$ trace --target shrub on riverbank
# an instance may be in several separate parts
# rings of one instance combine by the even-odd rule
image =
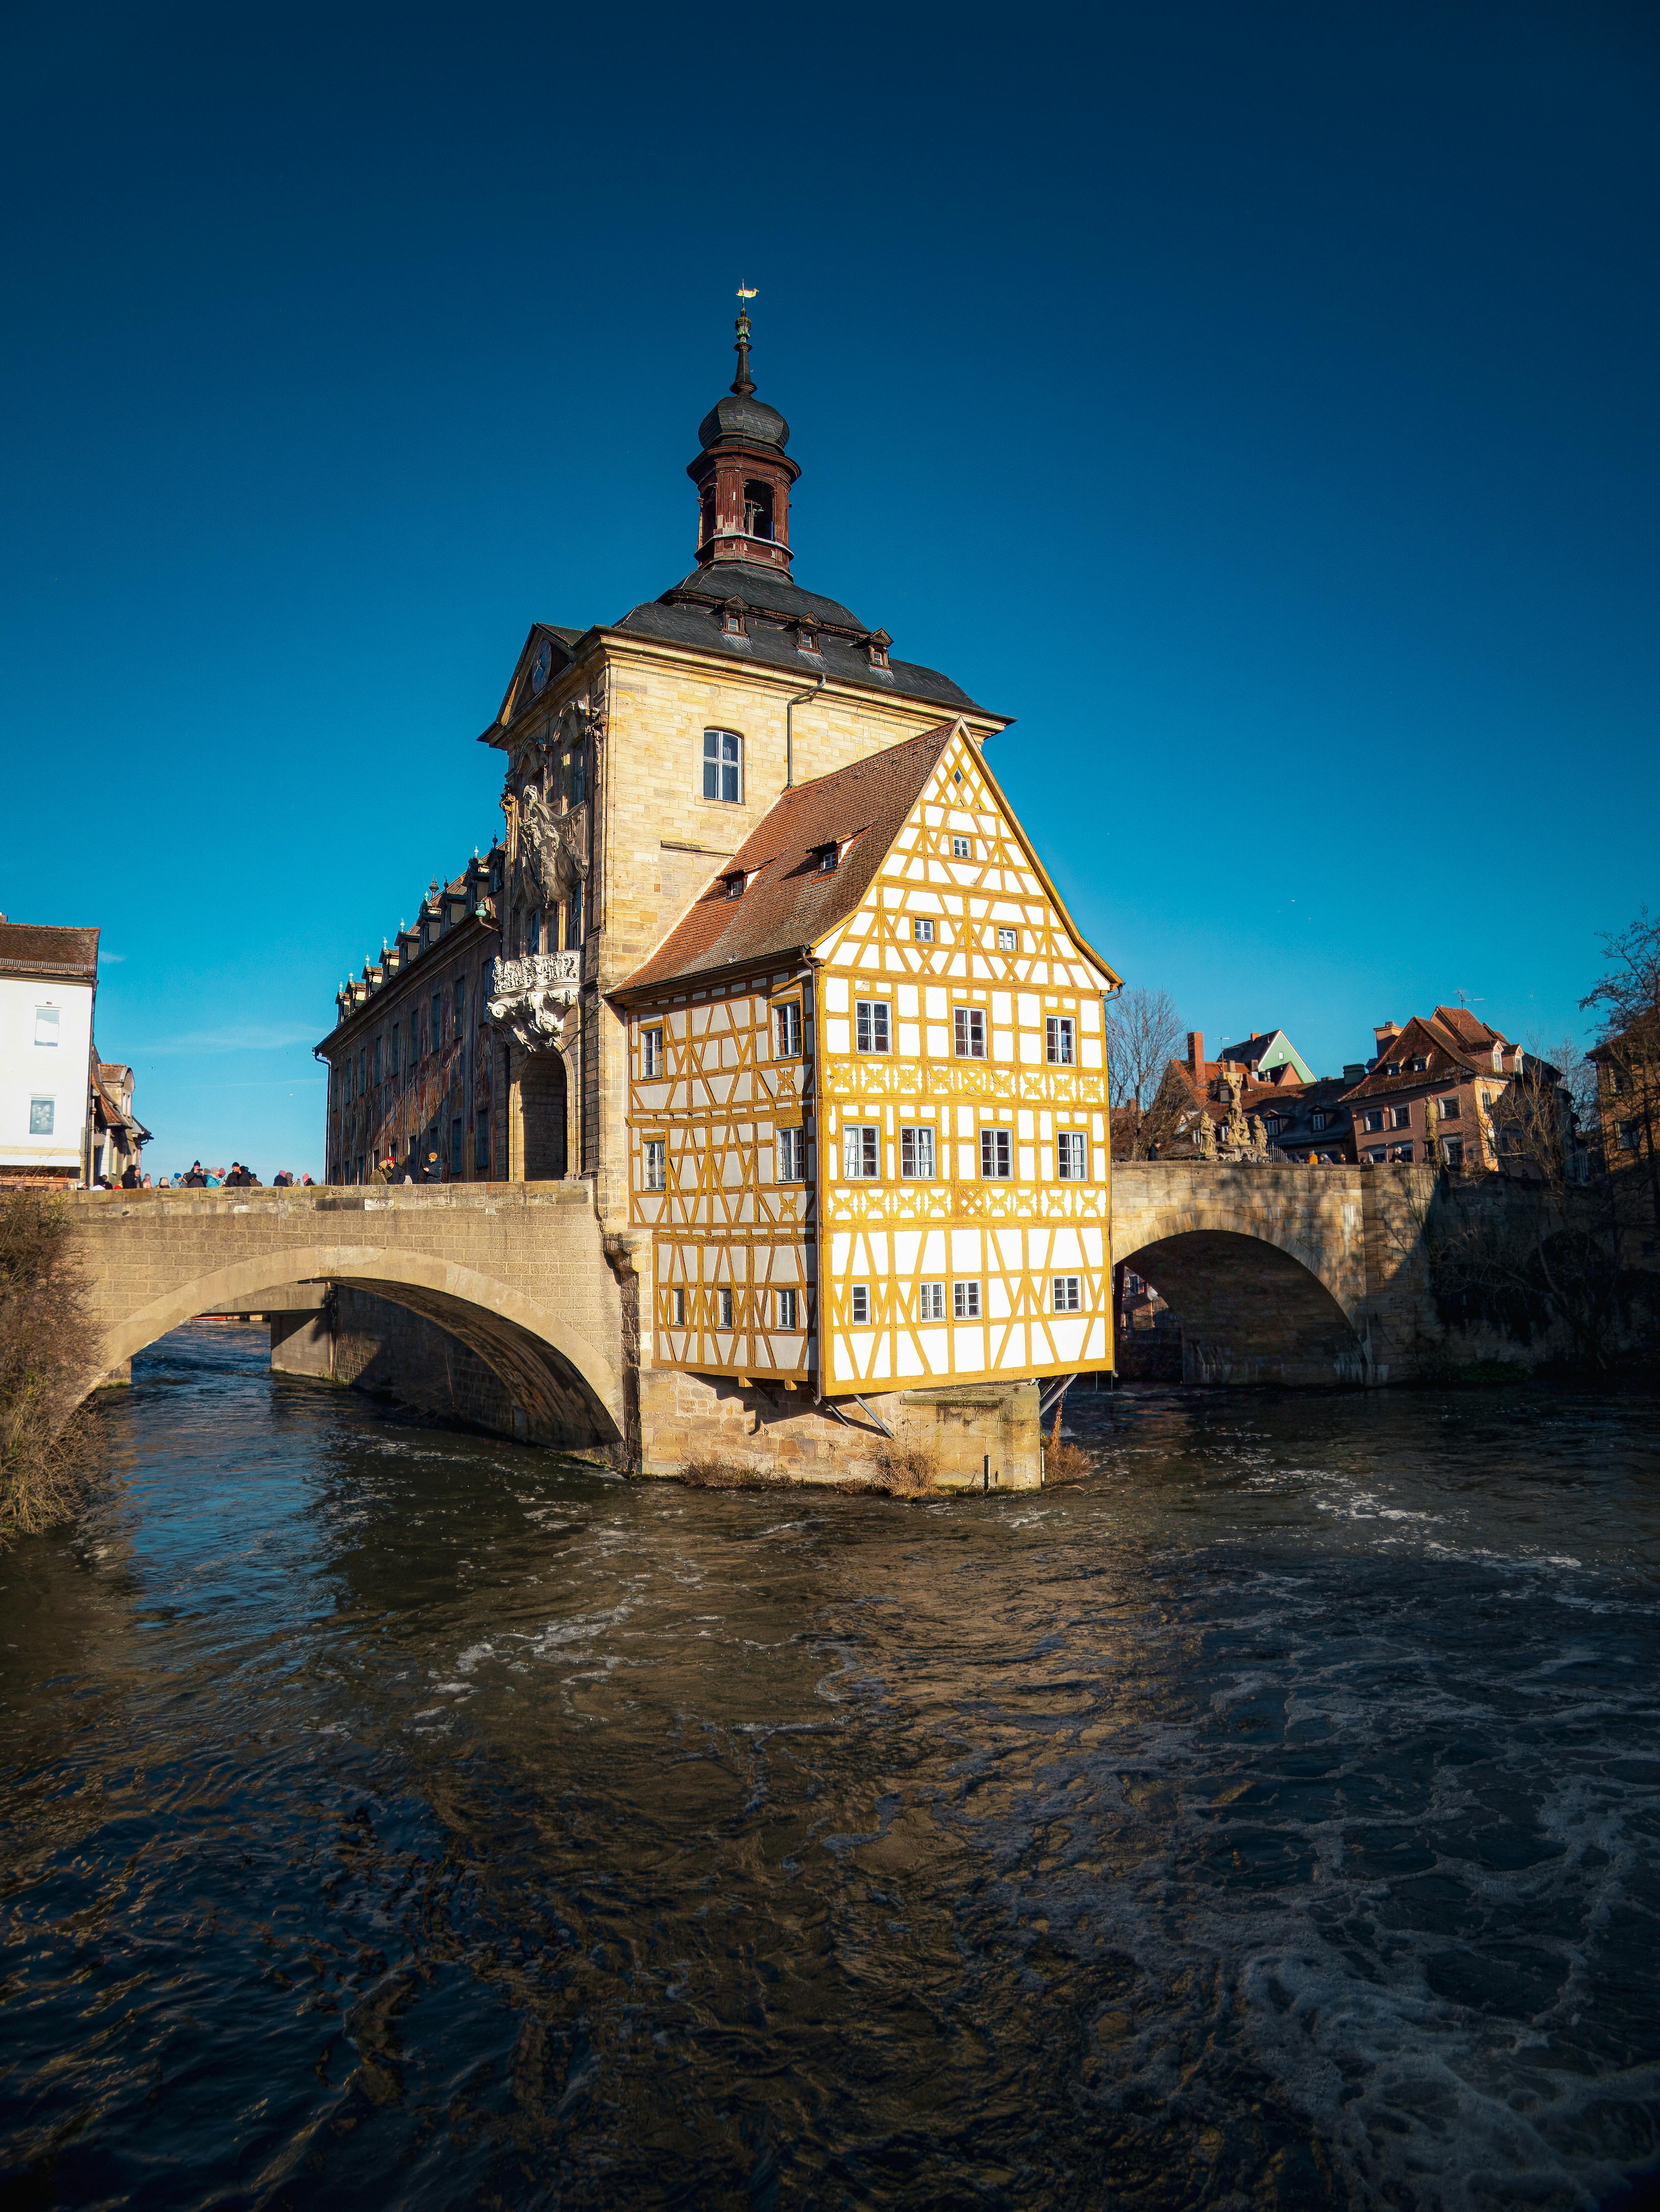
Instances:
[[[47,1194],[0,1190],[0,1547],[17,1534],[35,1533],[70,1517],[80,1501],[96,1459],[96,1427],[85,1406],[65,1417],[64,1408],[93,1358],[93,1334],[85,1313],[80,1282],[69,1253],[67,1225],[61,1204]]]

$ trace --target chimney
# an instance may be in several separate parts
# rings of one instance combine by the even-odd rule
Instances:
[[[1196,1078],[1202,1078],[1205,1065],[1204,1050],[1204,1036],[1202,1032],[1187,1032],[1188,1065]]]
[[[1389,1044],[1402,1033],[1401,1026],[1389,1020],[1376,1026],[1374,1033],[1377,1047],[1377,1056],[1381,1058]]]

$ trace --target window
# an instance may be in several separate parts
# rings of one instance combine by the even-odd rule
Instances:
[[[1384,1126],[1383,1109],[1379,1108],[1367,1110],[1362,1114],[1361,1123],[1363,1130],[1367,1133],[1380,1133]]]
[[[870,1321],[870,1296],[869,1286],[862,1284],[850,1285],[849,1309],[849,1319],[852,1325],[857,1326],[868,1325]]]
[[[1452,1167],[1462,1167],[1463,1161],[1463,1144],[1461,1138],[1449,1138],[1442,1140],[1442,1152],[1446,1164]]]
[[[647,1191],[660,1192],[666,1189],[666,1139],[645,1139],[643,1149],[643,1169],[644,1188]]]
[[[953,836],[952,839],[952,855],[957,859],[969,859],[972,857],[972,845],[970,838],[964,836]]]
[[[378,1085],[382,1080],[382,1042],[378,1036],[374,1042],[372,1048],[371,1077],[372,1082]]]
[[[798,1291],[794,1288],[780,1288],[775,1292],[775,1326],[781,1330],[794,1331],[798,1327]]]
[[[812,848],[818,873],[834,872],[839,864],[840,845],[833,842]]]
[[[583,909],[581,895],[580,891],[568,902],[564,908],[566,929],[566,945],[569,949],[580,949],[583,941]]]
[[[981,1008],[959,1006],[954,1010],[954,1048],[956,1056],[980,1059],[986,1057],[984,1012]]]
[[[1059,1178],[1066,1180],[1087,1180],[1087,1139],[1084,1132],[1061,1131],[1056,1136],[1056,1172]]]
[[[1007,1127],[983,1127],[980,1133],[982,1179],[1008,1179],[1011,1174],[1012,1133]]]
[[[1414,1149],[1410,1142],[1391,1146],[1389,1149],[1389,1158],[1391,1162],[1402,1164],[1412,1164]]]
[[[1324,1131],[1328,1127],[1329,1117],[1324,1111],[1316,1111],[1310,1115],[1310,1126],[1312,1130],[1317,1133]]]
[[[743,741],[740,734],[720,729],[706,729],[703,734],[702,795],[705,799],[735,804],[742,800],[741,783]]]
[[[357,1057],[357,1088],[360,1095],[366,1094],[368,1087],[368,1048],[360,1048]]]
[[[532,956],[539,955],[541,949],[542,922],[539,910],[529,915],[526,926],[526,951]]]
[[[721,879],[727,899],[739,899],[743,895],[746,880],[745,871],[737,870],[723,875]]]
[[[1384,1065],[1383,1073],[1387,1077],[1397,1076],[1401,1072],[1401,1066],[1399,1062],[1390,1062]]]
[[[677,1286],[672,1291],[671,1296],[672,1320],[676,1326],[684,1326],[686,1321],[686,1294],[684,1287]]]
[[[1057,1276],[1053,1279],[1053,1310],[1058,1313],[1076,1312],[1080,1307],[1080,1278],[1075,1275]]]
[[[999,927],[996,934],[997,948],[1000,951],[1018,951],[1019,943],[1018,929]]]
[[[935,923],[932,919],[918,918],[913,921],[913,940],[919,943],[932,943],[935,941]]]
[[[1408,1065],[1410,1072],[1426,1072],[1427,1068],[1427,1058],[1422,1054],[1411,1059]]]
[[[777,1006],[775,1011],[776,1045],[776,1056],[780,1058],[800,1057],[801,1051],[801,1007],[799,1000],[791,1000]]]
[[[900,1173],[903,1179],[932,1180],[935,1176],[935,1132],[932,1127],[902,1127],[900,1133]]]
[[[466,984],[465,978],[456,981],[453,988],[453,1033],[458,1038],[464,1035]]]
[[[435,1054],[441,1047],[443,1027],[441,995],[435,991],[430,1000],[431,1048]]]
[[[874,1179],[879,1175],[879,1131],[875,1126],[847,1124],[843,1128],[843,1176],[848,1179]]]
[[[1268,1115],[1263,1118],[1264,1133],[1270,1136],[1278,1136],[1283,1125],[1281,1119],[1276,1115]]]
[[[1639,1124],[1635,1121],[1627,1121],[1618,1124],[1618,1141],[1620,1150],[1636,1151],[1639,1147]]]
[[[921,1284],[918,1295],[918,1319],[924,1322],[940,1322],[946,1318],[946,1287],[943,1282]]]
[[[1440,1097],[1436,1103],[1438,1118],[1444,1121],[1459,1119],[1461,1111],[1459,1097],[1455,1094]]]
[[[733,1325],[733,1294],[731,1287],[721,1287],[717,1292],[718,1308],[718,1325],[724,1329],[731,1329]]]
[[[1073,1065],[1075,1058],[1075,1024],[1073,1018],[1049,1016],[1046,1024],[1046,1052],[1049,1063],[1058,1065]]]
[[[1411,1112],[1409,1105],[1394,1105],[1389,1110],[1389,1127],[1397,1128],[1411,1127]]]
[[[56,1048],[59,1042],[60,1008],[47,1006],[36,1007],[34,1011],[34,1043],[38,1046]]]
[[[30,1100],[29,1132],[30,1136],[51,1136],[55,1133],[55,1098],[35,1097]]]
[[[464,1172],[464,1139],[465,1124],[462,1115],[452,1116],[450,1148],[452,1172],[458,1177]]]
[[[475,1139],[475,1167],[481,1170],[488,1170],[490,1160],[489,1118],[488,1112],[479,1112],[476,1117]]]
[[[398,1075],[399,1066],[399,1047],[400,1024],[393,1022],[390,1026],[388,1036],[388,1073],[394,1078]]]
[[[855,1047],[860,1052],[886,1053],[891,1049],[890,1006],[887,1002],[855,1002]]]
[[[981,1304],[980,1296],[981,1287],[978,1280],[957,1282],[953,1286],[953,1312],[957,1320],[976,1319],[980,1316]]]
[[[1370,1163],[1376,1164],[1385,1164],[1388,1157],[1386,1148],[1380,1146],[1369,1149],[1365,1156]]]
[[[750,537],[769,540],[773,538],[773,494],[769,486],[760,481],[745,481],[743,492],[745,532]]]
[[[777,1178],[780,1182],[798,1182],[805,1180],[805,1131],[802,1127],[781,1128],[777,1133]]]
[[[659,1077],[663,1073],[663,1030],[660,1025],[644,1028],[641,1034],[642,1073],[643,1079]]]

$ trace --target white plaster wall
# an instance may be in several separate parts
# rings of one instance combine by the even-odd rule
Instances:
[[[79,1176],[87,1103],[94,994],[90,985],[0,976],[0,1164]],[[56,1103],[52,1136],[30,1136],[30,1101],[44,1096]],[[59,1042],[54,1047],[35,1043],[36,1008],[58,1007]]]

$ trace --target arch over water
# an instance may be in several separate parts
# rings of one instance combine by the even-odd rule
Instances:
[[[245,1310],[259,1292],[321,1282],[357,1288],[425,1316],[449,1332],[487,1364],[539,1428],[554,1434],[570,1429],[573,1405],[579,1405],[591,1421],[593,1441],[611,1443],[621,1437],[622,1382],[611,1361],[566,1318],[496,1278],[421,1251],[386,1246],[318,1245],[279,1249],[190,1276],[107,1327],[99,1367],[86,1389],[161,1337],[201,1314]]]
[[[1183,1379],[1189,1382],[1339,1386],[1359,1384],[1368,1380],[1368,1346],[1331,1289],[1298,1254],[1269,1237],[1240,1231],[1204,1227],[1177,1231],[1113,1255],[1157,1289],[1183,1328]]]

